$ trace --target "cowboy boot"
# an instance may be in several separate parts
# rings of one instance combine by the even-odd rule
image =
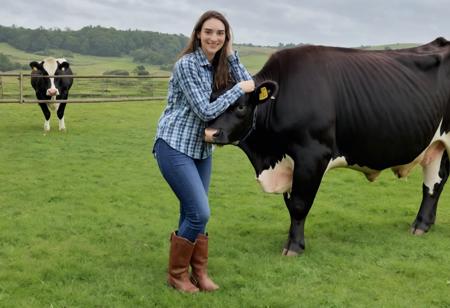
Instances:
[[[182,237],[177,236],[174,231],[171,235],[171,239],[168,274],[167,282],[171,286],[179,291],[191,293],[197,292],[200,290],[194,285],[193,285],[189,278],[189,264],[194,248],[194,244],[188,240]]]
[[[194,250],[190,262],[192,268],[191,279],[196,286],[202,291],[212,291],[216,290],[220,287],[214,283],[207,275],[208,249],[208,237],[203,234],[199,234],[196,240]]]

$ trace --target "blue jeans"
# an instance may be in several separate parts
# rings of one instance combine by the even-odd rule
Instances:
[[[210,181],[212,161],[211,156],[205,159],[194,159],[172,148],[162,139],[158,139],[154,146],[154,153],[158,163],[161,173],[172,189],[180,202],[180,213],[178,231],[178,236],[186,238],[194,243],[199,233],[205,233],[205,228],[210,216],[210,212],[208,198],[208,192]]]

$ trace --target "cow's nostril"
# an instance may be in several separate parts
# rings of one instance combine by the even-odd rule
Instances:
[[[222,130],[221,129],[217,129],[217,130],[213,135],[213,137],[220,137],[218,136],[222,135]]]

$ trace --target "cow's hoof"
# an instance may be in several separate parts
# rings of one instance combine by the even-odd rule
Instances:
[[[411,233],[414,235],[421,236],[419,235],[424,235],[425,233],[426,232],[420,229],[417,229],[411,228]]]
[[[285,247],[282,252],[282,255],[285,256],[296,256],[300,254],[299,252],[294,252],[296,251],[287,250]]]
[[[66,132],[66,128],[60,128],[59,131],[65,133]]]
[[[424,230],[412,227],[411,230],[411,234],[418,236],[420,236],[426,233],[426,231]]]
[[[415,235],[420,236],[424,234],[429,231],[433,223],[428,223],[421,221],[416,220],[412,223],[411,227],[410,232],[411,230],[411,234]]]
[[[288,241],[288,242],[285,246],[282,252],[282,255],[287,256],[296,256],[303,253],[304,251],[304,246],[301,244]]]

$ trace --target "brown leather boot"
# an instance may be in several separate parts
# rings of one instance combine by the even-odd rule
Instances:
[[[177,236],[174,231],[171,235],[171,239],[169,262],[168,276],[167,281],[169,285],[178,290],[184,292],[194,293],[200,290],[190,281],[189,276],[189,264],[194,248],[194,244],[188,240],[182,237]]]
[[[212,291],[216,290],[220,287],[214,283],[207,275],[208,249],[208,237],[203,234],[199,234],[196,239],[195,246],[191,259],[190,263],[192,268],[191,279],[198,288],[202,291]]]

